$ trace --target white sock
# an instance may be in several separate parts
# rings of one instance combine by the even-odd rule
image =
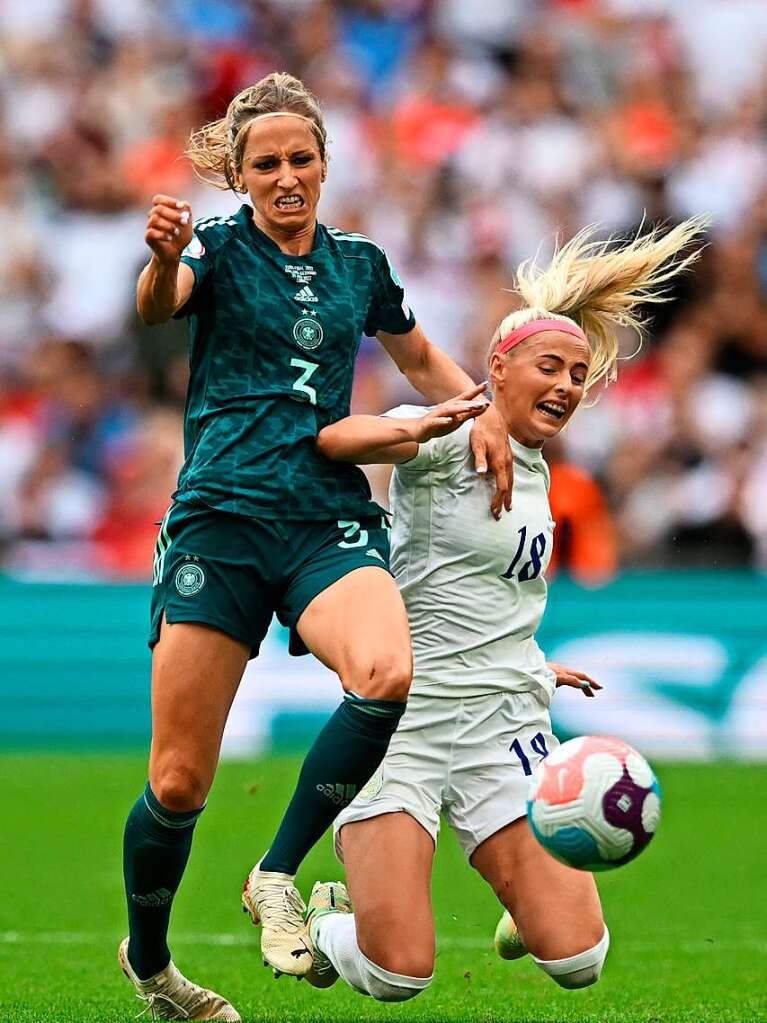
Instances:
[[[429,986],[433,977],[420,978],[394,974],[372,962],[360,951],[357,941],[354,914],[329,913],[317,921],[315,940],[318,947],[330,960],[341,978],[358,992],[384,1002],[395,1002],[408,1000]]]
[[[546,972],[563,988],[572,989],[585,987],[595,983],[599,979],[609,946],[609,933],[606,927],[603,936],[597,945],[573,956],[556,960],[545,961],[533,957],[537,965]]]

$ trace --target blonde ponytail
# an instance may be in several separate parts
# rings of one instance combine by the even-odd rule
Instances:
[[[636,308],[640,305],[668,301],[668,284],[700,257],[701,247],[689,252],[690,243],[699,237],[709,222],[709,217],[702,215],[686,220],[665,233],[655,228],[626,242],[618,242],[613,237],[595,241],[596,228],[588,226],[555,253],[548,268],[541,268],[531,259],[518,266],[516,291],[525,306],[505,318],[496,332],[490,350],[491,355],[500,339],[514,329],[532,320],[560,317],[570,320],[585,332],[592,354],[586,389],[603,379],[608,383],[616,379],[618,354],[617,328],[628,328],[642,337],[643,323]]]
[[[227,117],[208,123],[191,135],[184,155],[191,161],[196,175],[199,179],[219,189],[234,188],[233,164],[230,155],[228,125],[229,111]]]
[[[207,183],[224,190],[230,188],[238,191],[237,176],[241,168],[244,150],[252,120],[260,115],[274,113],[293,113],[303,117],[310,122],[322,159],[326,157],[327,136],[319,101],[300,80],[285,72],[274,72],[237,94],[230,103],[225,116],[207,124],[190,136],[185,155],[191,162],[198,177]]]

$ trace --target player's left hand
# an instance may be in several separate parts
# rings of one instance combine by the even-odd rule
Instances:
[[[463,392],[455,397],[434,407],[425,415],[413,422],[412,439],[419,443],[424,443],[433,438],[444,436],[456,430],[469,418],[477,418],[486,413],[490,406],[482,396],[487,386],[483,383]]]
[[[495,490],[491,503],[491,511],[496,520],[500,519],[503,509],[509,512],[511,508],[513,477],[513,459],[507,429],[500,414],[492,405],[482,417],[475,422],[470,435],[470,441],[475,461],[476,472],[483,474],[488,473],[495,478]]]
[[[556,687],[567,686],[580,689],[586,697],[594,697],[598,691],[603,688],[600,684],[584,673],[564,666],[554,662],[548,662],[547,666],[556,673]]]

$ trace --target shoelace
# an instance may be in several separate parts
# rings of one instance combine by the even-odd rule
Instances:
[[[313,969],[316,974],[321,977],[327,974],[334,968],[332,963],[326,955],[315,948],[315,952],[313,965]]]
[[[279,884],[274,884],[263,888],[257,897],[257,907],[262,926],[268,924],[270,929],[286,932],[295,932],[297,924],[302,927],[303,922],[304,906],[303,901],[297,889],[292,886],[286,887]]]
[[[157,992],[147,995],[136,994],[137,998],[148,1003],[145,1007],[135,1018],[138,1019],[149,1012],[151,1021],[159,1020],[163,1018],[156,1014],[155,1003],[158,999],[161,999],[170,1006],[173,1010],[184,1018],[189,1018],[190,1012],[183,1007],[166,994]],[[192,986],[184,978],[184,986]]]
[[[139,1019],[148,1012],[151,1013],[150,1018],[151,1020],[156,1021],[157,1017],[154,1011],[153,1002],[154,1001],[153,996],[144,996],[136,993],[137,998],[147,1003],[145,1007],[135,1017],[135,1019]]]

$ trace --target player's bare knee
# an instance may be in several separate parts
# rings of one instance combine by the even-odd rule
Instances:
[[[199,770],[194,767],[175,762],[166,766],[161,766],[152,773],[151,786],[155,796],[162,806],[175,812],[185,812],[198,809],[204,804],[207,797],[209,785],[207,780]]]
[[[408,920],[386,913],[386,905],[382,905],[370,914],[368,919],[357,919],[357,931],[359,946],[366,958],[378,968],[396,975],[422,979],[431,977],[434,970],[435,954],[433,933],[421,933],[418,927],[414,928],[412,919]]]
[[[404,703],[407,699],[412,679],[412,660],[409,651],[403,654],[382,654],[373,658],[367,663],[358,667],[351,677],[344,679],[345,688],[369,699],[385,700]]]
[[[578,922],[578,930],[572,929],[557,930],[553,928],[546,933],[529,942],[528,949],[534,957],[544,961],[569,959],[597,946],[602,939],[606,930],[604,920],[594,921],[584,920]]]
[[[376,956],[375,961],[381,968],[393,974],[421,980],[432,978],[434,970],[434,955],[428,951],[424,951],[388,948]]]
[[[534,962],[560,986],[566,989],[578,989],[592,985],[599,980],[609,946],[609,932],[605,927],[600,938],[593,946],[576,953],[555,958],[545,959],[534,956]]]

